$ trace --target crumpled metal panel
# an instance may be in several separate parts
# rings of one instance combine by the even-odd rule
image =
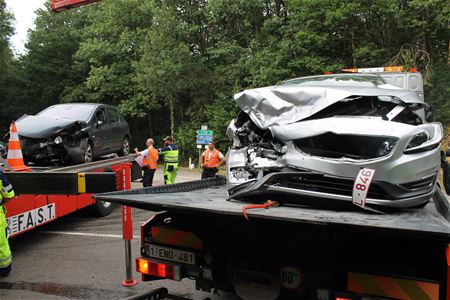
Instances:
[[[329,132],[337,134],[353,134],[369,136],[384,136],[397,137],[405,139],[405,144],[410,137],[424,130],[425,127],[432,126],[428,124],[417,126],[413,126],[396,122],[388,122],[375,117],[330,117],[332,118],[315,119],[296,123],[277,126],[277,124],[270,128],[273,135],[283,141],[287,141],[315,136]]]
[[[297,122],[309,117],[331,105],[350,97],[365,96],[384,96],[391,97],[393,103],[396,99],[407,104],[415,104],[419,106],[425,105],[417,93],[405,90],[402,90],[387,84],[376,87],[353,87],[349,86],[337,87],[313,86],[273,86],[246,90],[235,95],[234,98],[241,109],[248,114],[254,123],[261,129],[266,129],[275,124],[288,124]]]

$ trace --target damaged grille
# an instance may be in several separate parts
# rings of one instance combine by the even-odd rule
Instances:
[[[349,179],[344,179],[329,177],[317,174],[307,174],[309,175],[283,176],[279,176],[275,177],[269,182],[267,184],[303,190],[307,190],[312,191],[330,194],[335,194],[339,195],[352,196],[352,192],[354,181]],[[388,193],[381,188],[375,183],[371,184],[367,198],[384,199],[389,199],[391,198]]]
[[[294,144],[303,152],[311,155],[332,158],[337,158],[366,159],[371,159],[378,158],[389,155],[397,142],[398,138],[388,137],[360,136],[356,135],[338,135],[331,132],[312,137],[294,140]]]

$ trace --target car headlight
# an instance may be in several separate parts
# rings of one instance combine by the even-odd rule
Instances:
[[[409,154],[422,152],[431,150],[439,146],[439,145],[442,140],[443,136],[443,131],[441,123],[431,123],[420,126],[424,129],[410,138],[404,151],[404,153]]]
[[[63,141],[61,136],[57,136],[54,140],[55,145],[56,144],[59,144],[63,142]]]

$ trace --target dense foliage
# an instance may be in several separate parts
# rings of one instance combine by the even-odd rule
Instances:
[[[445,124],[450,124],[449,81],[449,41],[450,7],[447,0],[377,0],[373,1],[303,0],[105,0],[100,3],[60,13],[52,13],[47,9],[37,11],[36,28],[30,32],[25,54],[14,59],[7,41],[12,33],[12,16],[5,9],[4,0],[0,0],[0,100],[2,104],[2,127],[24,113],[35,113],[50,104],[61,102],[102,102],[119,106],[132,126],[133,144],[143,147],[146,136],[155,137],[159,144],[160,138],[172,133],[187,156],[195,157],[195,130],[205,123],[213,130],[219,147],[225,151],[229,144],[225,134],[226,127],[238,110],[231,96],[244,88],[275,84],[284,79],[355,66],[360,67],[383,66],[391,63],[418,67],[426,79],[426,98],[434,107],[435,116]]]

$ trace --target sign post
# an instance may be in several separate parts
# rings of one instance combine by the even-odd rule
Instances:
[[[208,143],[212,142],[213,138],[213,131],[207,129],[207,125],[202,125],[200,130],[197,130],[196,141],[197,147],[199,150],[199,168],[201,168],[201,157],[203,145],[207,145]]]

